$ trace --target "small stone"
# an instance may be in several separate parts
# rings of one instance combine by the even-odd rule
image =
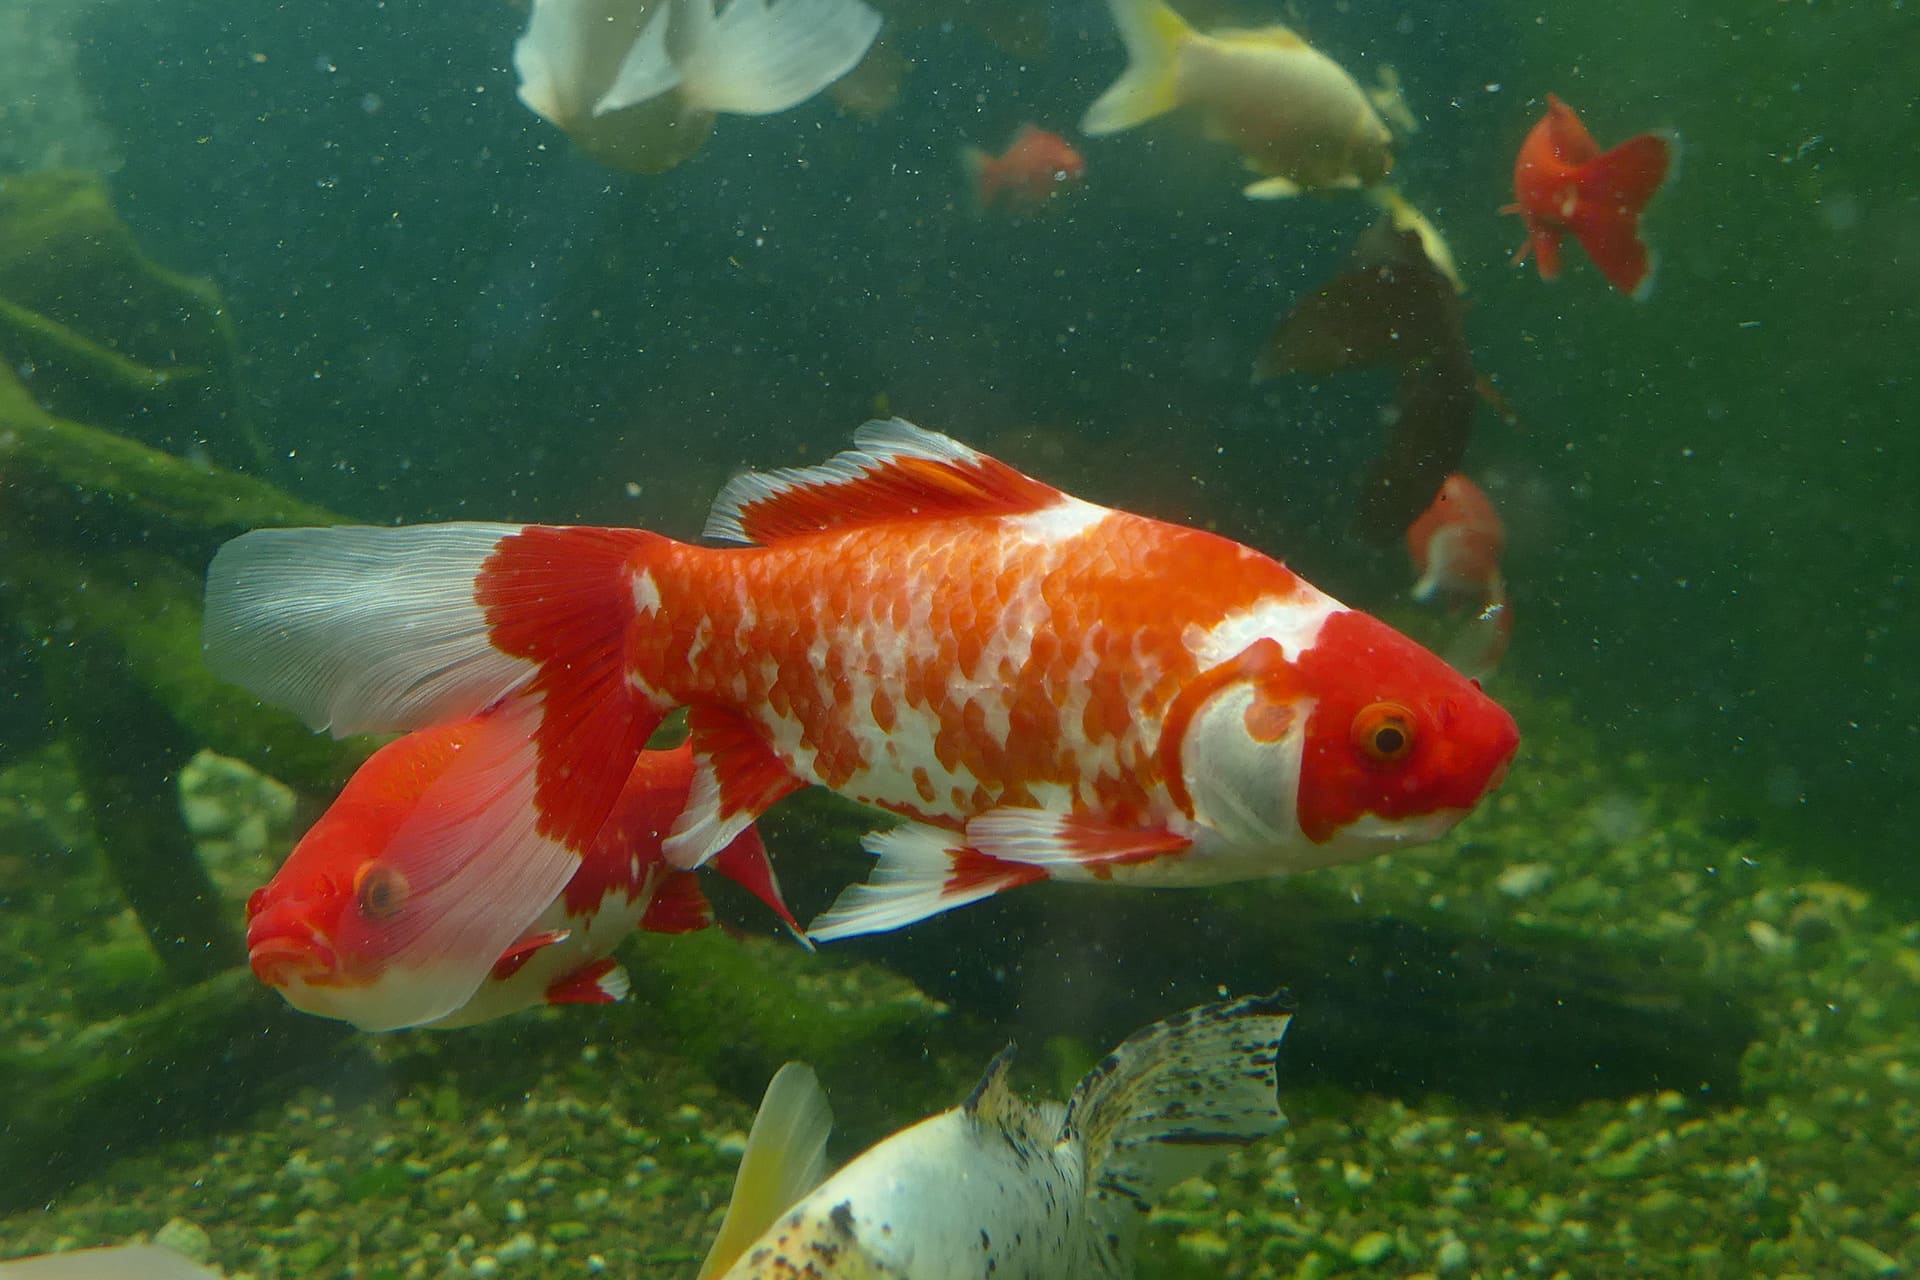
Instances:
[[[207,1232],[195,1224],[182,1218],[175,1217],[166,1222],[154,1235],[153,1242],[171,1250],[194,1262],[207,1262],[212,1255],[212,1242]]]
[[[1901,1265],[1896,1259],[1866,1241],[1850,1236],[1842,1236],[1837,1242],[1838,1249],[1856,1268],[1865,1274],[1876,1276],[1894,1276],[1901,1273]]]
[[[1495,885],[1501,893],[1514,898],[1526,898],[1538,894],[1551,884],[1554,872],[1550,865],[1542,863],[1521,863],[1508,867],[1496,878]]]
[[[1448,1240],[1440,1246],[1435,1255],[1435,1266],[1440,1273],[1450,1273],[1464,1269],[1469,1263],[1469,1250],[1464,1242],[1456,1238]]]
[[[1351,1260],[1360,1266],[1374,1266],[1385,1261],[1394,1254],[1396,1247],[1394,1237],[1389,1233],[1377,1230],[1363,1234],[1350,1247],[1348,1253]]]
[[[1229,1256],[1231,1252],[1229,1244],[1221,1235],[1211,1230],[1197,1230],[1183,1233],[1177,1238],[1178,1247],[1184,1252],[1201,1261],[1217,1262]]]

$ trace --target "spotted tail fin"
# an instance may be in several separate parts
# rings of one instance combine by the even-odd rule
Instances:
[[[1087,1162],[1087,1187],[1101,1238],[1124,1242],[1164,1189],[1211,1166],[1229,1146],[1244,1145],[1273,1132],[1285,1123],[1277,1105],[1275,1057],[1292,1014],[1292,1000],[1281,994],[1232,1000],[1194,1008],[1149,1026],[1128,1038],[1079,1083],[1068,1105],[1064,1132],[1084,1140]]]

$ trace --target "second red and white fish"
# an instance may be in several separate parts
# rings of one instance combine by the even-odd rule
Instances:
[[[700,548],[638,530],[469,524],[258,531],[226,544],[209,571],[205,649],[215,671],[337,733],[415,728],[486,711],[519,732],[519,744],[459,761],[435,784],[431,815],[408,834],[419,875],[399,911],[415,971],[490,965],[566,885],[661,717],[686,706],[695,771],[689,800],[662,848],[672,866],[689,870],[709,860],[782,796],[815,784],[903,819],[866,840],[880,864],[810,928],[816,940],[895,928],[1017,885],[1048,878],[1194,886],[1277,875],[1369,856],[1443,835],[1503,777],[1519,741],[1512,719],[1464,676],[1378,620],[1340,605],[1268,557],[1224,538],[1080,501],[952,440],[896,419],[862,427],[852,449],[819,466],[737,476],[716,500],[707,534],[749,547]],[[440,1018],[466,997],[423,984],[414,992],[413,1020]]]

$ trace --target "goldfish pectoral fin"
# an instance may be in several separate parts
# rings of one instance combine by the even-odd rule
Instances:
[[[557,979],[549,985],[544,994],[545,1002],[552,1005],[575,1004],[609,1004],[624,1001],[631,992],[631,980],[626,970],[610,957],[600,957]]]
[[[755,1241],[824,1179],[827,1169],[825,1146],[832,1127],[832,1110],[813,1070],[804,1063],[788,1062],[781,1067],[769,1084],[748,1135],[729,1204],[710,1250],[698,1274],[698,1280],[724,1274]]]
[[[698,868],[729,845],[777,800],[806,785],[768,746],[753,723],[738,712],[706,705],[689,710],[689,741],[695,764],[690,796],[661,848],[670,866],[683,870]]]
[[[1098,1228],[1126,1239],[1164,1188],[1199,1174],[1224,1157],[1226,1147],[1250,1143],[1279,1129],[1285,1122],[1278,1105],[1276,1067],[1279,1045],[1292,1017],[1293,1003],[1283,992],[1266,996],[1246,997],[1192,1009],[1137,1032],[1119,1046],[1077,1086],[1069,1102],[1063,1130],[1084,1140],[1092,1215]]]
[[[651,897],[638,925],[643,931],[668,934],[695,932],[712,924],[712,912],[695,872],[668,871],[658,877]]]
[[[1082,119],[1082,133],[1098,137],[1131,128],[1172,110],[1180,104],[1177,70],[1177,51],[1194,33],[1184,20],[1161,0],[1109,0],[1109,6],[1130,61],[1120,77],[1092,104]]]
[[[1303,189],[1297,182],[1287,178],[1276,176],[1269,176],[1249,184],[1243,188],[1243,195],[1251,199],[1269,200],[1297,197]]]
[[[710,0],[697,0],[675,12],[693,16],[687,53],[677,60],[681,74],[680,92],[689,106],[706,112],[761,115],[782,112],[816,95],[859,64],[881,30],[881,15],[860,0],[732,0],[715,19]]]
[[[1053,876],[1089,875],[1103,879],[1113,868],[1185,853],[1191,846],[1191,840],[1161,829],[1118,826],[1080,815],[1060,814],[1040,809],[1011,807],[992,810],[967,823],[966,842],[983,856],[1004,862],[1036,867]]]
[[[746,889],[772,910],[803,945],[811,949],[811,944],[785,901],[768,852],[756,828],[748,827],[710,861],[719,874]]]
[[[593,106],[593,115],[600,116],[648,101],[670,91],[681,82],[681,73],[667,51],[668,14],[670,6],[661,5],[647,20],[616,72],[611,84]],[[575,32],[575,39],[585,42],[595,38],[591,31]],[[591,22],[584,10],[577,10],[576,22]]]
[[[867,835],[862,845],[879,859],[868,881],[845,889],[828,910],[811,922],[807,933],[816,943],[893,930],[988,897],[1009,888],[1047,878],[1045,869],[990,857],[970,848],[958,833],[924,825],[914,824]]]
[[[1390,67],[1381,67],[1374,87],[1366,92],[1371,103],[1382,118],[1404,135],[1412,135],[1420,132],[1420,122],[1407,103],[1402,82],[1396,70]]]

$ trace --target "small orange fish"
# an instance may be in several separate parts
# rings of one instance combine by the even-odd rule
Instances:
[[[515,744],[510,716],[485,715],[410,733],[370,756],[268,884],[254,893],[247,904],[249,961],[257,977],[303,1011],[382,1031],[402,1023],[389,1012],[396,1002],[417,998],[422,988],[472,992],[462,1003],[425,1025],[444,1028],[472,1025],[543,1003],[609,1003],[623,998],[630,982],[611,954],[631,930],[679,934],[705,927],[712,918],[696,874],[667,866],[660,846],[692,790],[695,768],[689,747],[641,753],[609,817],[559,897],[483,970],[419,964],[408,953],[407,901],[436,875],[433,861],[458,852],[409,839],[433,809],[436,784],[462,759],[483,758]],[[713,861],[717,870],[761,897],[792,926],[757,831],[748,826]]]
[[[1084,159],[1064,137],[1027,123],[1018,131],[1005,151],[997,158],[974,146],[963,150],[963,161],[973,182],[977,206],[984,211],[1003,200],[1007,207],[1018,212],[1033,212],[1082,181],[1086,167]]]
[[[1635,297],[1644,297],[1651,278],[1651,257],[1637,230],[1640,215],[1663,181],[1669,165],[1670,144],[1657,134],[1641,134],[1603,153],[1572,109],[1550,93],[1547,114],[1530,132],[1518,154],[1514,178],[1516,201],[1501,210],[1522,216],[1529,237],[1515,256],[1516,263],[1532,252],[1542,279],[1553,280],[1559,275],[1562,237],[1570,232],[1613,286]]]
[[[1411,595],[1424,603],[1438,595],[1455,604],[1468,604],[1478,610],[1465,644],[1447,656],[1460,671],[1476,676],[1490,673],[1504,655],[1511,639],[1512,619],[1501,568],[1506,539],[1503,524],[1488,495],[1465,475],[1456,472],[1448,476],[1432,503],[1406,531],[1407,546],[1418,578]]]

